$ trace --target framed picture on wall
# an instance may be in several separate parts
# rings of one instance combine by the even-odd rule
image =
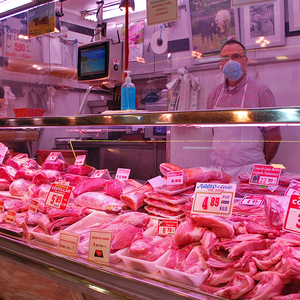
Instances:
[[[231,9],[231,0],[189,0],[191,26],[193,51],[205,56],[210,56],[219,53],[222,46],[227,40],[232,39],[240,40],[238,21],[238,13],[237,9]]]
[[[240,8],[241,12],[241,41],[247,49],[253,49],[265,47],[270,47],[277,46],[285,44],[285,31],[284,27],[285,23],[284,18],[284,4],[283,0],[279,0],[276,2],[259,4],[247,6]]]
[[[291,32],[300,30],[300,17],[299,19],[300,13],[300,0],[289,0],[288,3],[288,9],[289,27],[289,31]]]

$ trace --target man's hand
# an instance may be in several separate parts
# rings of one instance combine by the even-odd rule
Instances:
[[[269,164],[276,154],[280,143],[281,141],[281,136],[280,127],[277,127],[266,131],[266,135],[264,147],[264,153],[265,155],[266,163]]]

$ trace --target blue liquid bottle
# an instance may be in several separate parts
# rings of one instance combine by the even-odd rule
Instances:
[[[122,84],[121,89],[121,110],[135,110],[135,86],[131,81],[131,79],[129,75],[130,71],[125,71],[123,72],[127,73],[127,77],[125,78],[125,82]]]

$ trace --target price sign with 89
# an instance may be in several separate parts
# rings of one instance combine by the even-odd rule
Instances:
[[[210,205],[211,208],[212,207],[218,207],[220,202],[220,198],[219,197],[211,196],[206,196],[203,201],[202,206],[203,210],[208,210]]]

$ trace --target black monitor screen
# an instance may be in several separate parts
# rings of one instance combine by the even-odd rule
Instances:
[[[78,49],[78,80],[89,80],[101,78],[109,76],[108,75],[109,49],[108,42],[104,42],[102,43],[90,46],[82,47]]]

